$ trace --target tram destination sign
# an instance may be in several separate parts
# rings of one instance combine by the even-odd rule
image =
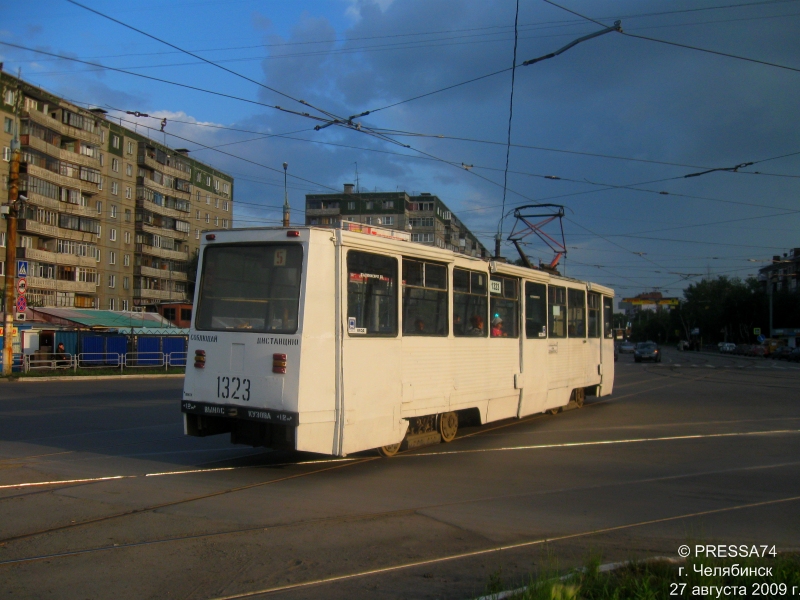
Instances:
[[[224,405],[183,400],[181,404],[181,411],[185,413],[241,419],[262,422],[277,423],[294,426],[298,426],[298,414],[293,412],[235,405]]]

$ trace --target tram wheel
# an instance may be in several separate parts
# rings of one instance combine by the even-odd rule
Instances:
[[[557,407],[555,408],[549,409],[548,408],[547,413],[551,415],[555,415],[559,413],[561,409],[561,407]]]
[[[400,449],[402,442],[398,443],[384,446],[377,449],[379,454],[384,457],[391,457],[397,454]]]
[[[576,388],[572,393],[573,397],[572,398],[578,408],[583,407],[585,399],[586,393],[585,388]]]
[[[458,415],[454,412],[449,412],[438,415],[438,430],[441,435],[443,442],[450,442],[455,439],[458,428]]]

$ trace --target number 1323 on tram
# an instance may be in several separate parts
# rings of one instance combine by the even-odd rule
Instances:
[[[290,449],[340,456],[373,448],[388,456],[403,448],[453,440],[460,422],[480,424],[560,409],[571,402],[581,407],[586,395],[605,396],[612,393],[614,374],[612,314],[613,289],[533,269],[486,260],[410,242],[406,233],[346,223],[340,230],[308,227],[227,230],[206,234],[201,249],[182,405],[186,435],[201,436],[230,433],[232,443]]]

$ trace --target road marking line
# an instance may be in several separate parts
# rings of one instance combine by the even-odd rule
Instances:
[[[428,565],[529,547],[555,542],[608,533],[639,527],[728,512],[797,501],[800,500],[800,496],[791,497],[709,510],[614,526],[576,533],[538,539],[435,558],[348,574],[330,577],[299,583],[280,586],[214,598],[213,600],[234,600],[341,581]]]
[[[703,439],[765,435],[794,434],[800,433],[800,429],[794,430],[780,430],[749,432],[738,432],[714,434],[703,434],[649,438],[637,438],[621,440],[607,440],[583,442],[576,442],[508,447],[446,451],[410,454],[405,454],[401,457],[414,457],[493,452],[540,449],[565,448],[587,446],[624,444],[663,441],[673,441],[699,439]]]
[[[260,468],[283,466],[296,466],[335,462],[348,462],[364,459],[352,458],[337,458],[333,459],[309,461],[290,463],[285,463],[256,466],[248,466],[226,467],[199,469],[165,472],[150,473],[135,475],[126,475],[108,476],[93,478],[20,483],[16,484],[0,485],[0,490],[38,486],[59,485],[100,482],[114,480],[167,476],[223,471],[228,471],[241,469]]]

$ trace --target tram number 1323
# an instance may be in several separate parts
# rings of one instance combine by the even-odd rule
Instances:
[[[250,380],[245,378],[222,376],[217,376],[217,397],[225,399],[230,398],[245,401],[249,401],[250,395]]]

